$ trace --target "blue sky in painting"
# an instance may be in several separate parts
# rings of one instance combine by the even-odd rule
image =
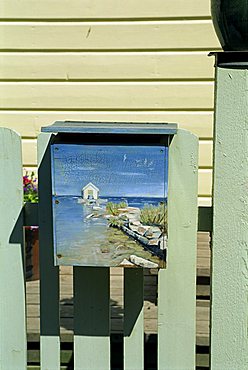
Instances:
[[[53,191],[58,195],[73,195],[77,196],[81,195],[82,188],[90,182],[97,186],[100,191],[100,196],[105,197],[162,197],[167,194],[167,171],[168,149],[161,146],[111,146],[81,145],[57,144],[52,146],[54,156],[52,165],[55,175],[53,179]]]

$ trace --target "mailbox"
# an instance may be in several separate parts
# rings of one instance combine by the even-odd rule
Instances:
[[[167,220],[168,149],[170,141],[177,129],[175,124],[117,123],[96,123],[63,121],[41,129],[45,132],[54,133],[50,146],[52,183],[51,185],[53,220],[54,257],[55,265],[63,265],[105,267],[132,267],[165,268],[166,264]]]

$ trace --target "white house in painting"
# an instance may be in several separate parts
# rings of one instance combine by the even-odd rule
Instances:
[[[99,190],[95,185],[90,182],[90,183],[83,187],[82,192],[83,199],[94,199],[94,200],[98,199],[99,195]]]

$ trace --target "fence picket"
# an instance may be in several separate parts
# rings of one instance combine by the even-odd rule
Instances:
[[[169,151],[169,165],[168,228],[168,258],[167,269],[159,271],[158,306],[158,370],[165,370],[180,369],[182,370],[195,368],[195,318],[196,304],[195,300],[196,292],[196,248],[197,214],[197,140],[195,136],[183,130],[178,130],[172,141]]]
[[[106,370],[110,369],[110,306],[109,302],[110,292],[110,273],[109,268],[99,267],[74,267],[73,271],[74,275],[74,370]]]
[[[41,369],[56,370],[60,370],[60,345],[59,306],[59,268],[54,266],[53,246],[52,211],[52,197],[50,184],[51,184],[51,167],[49,144],[51,138],[50,134],[41,133],[38,138],[39,178],[39,223],[40,267],[40,334],[41,356]]]
[[[22,188],[22,167],[21,140],[19,135],[10,129],[0,128],[0,233],[0,336],[0,369],[22,370],[26,369],[26,334],[25,311],[25,282],[21,244],[23,243],[22,218],[23,191]]]
[[[125,268],[124,273],[124,370],[143,369],[144,367],[144,311],[143,304],[144,306],[143,283],[144,285],[143,268],[135,269]]]

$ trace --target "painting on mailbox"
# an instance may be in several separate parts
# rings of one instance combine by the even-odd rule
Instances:
[[[164,268],[166,261],[167,223],[167,178],[168,148],[164,146],[129,146],[66,144],[52,144],[53,215],[54,231],[55,265],[101,266],[110,267],[116,266],[131,267]]]

